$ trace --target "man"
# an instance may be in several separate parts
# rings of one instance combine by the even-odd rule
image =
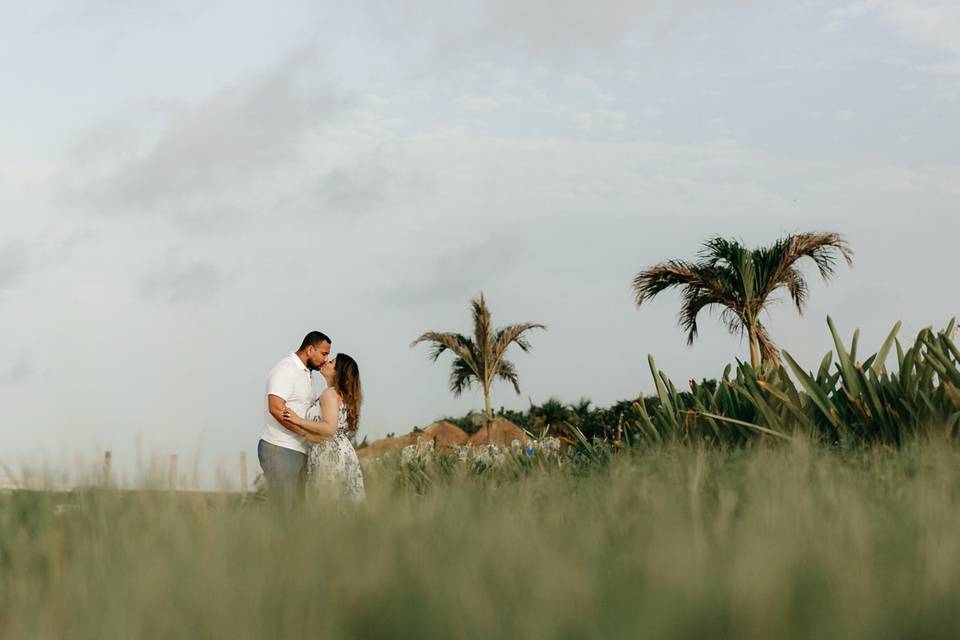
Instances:
[[[305,417],[306,410],[316,401],[318,395],[314,387],[311,371],[320,370],[330,353],[331,339],[320,331],[312,331],[306,335],[299,349],[282,359],[270,372],[267,382],[267,403],[264,418],[264,428],[258,447],[258,457],[270,492],[281,503],[290,505],[298,498],[301,492],[307,457],[306,440],[302,437],[305,432],[299,427],[283,418],[284,407],[288,407],[301,418]]]

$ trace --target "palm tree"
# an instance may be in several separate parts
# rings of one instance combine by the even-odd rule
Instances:
[[[537,432],[544,432],[548,433],[554,430],[565,422],[576,422],[571,408],[564,404],[559,400],[555,398],[550,398],[539,406],[531,404],[528,414],[532,429]]]
[[[456,397],[478,382],[483,390],[485,406],[485,416],[488,423],[492,418],[492,408],[490,398],[490,389],[494,380],[499,378],[512,384],[518,395],[520,391],[515,365],[504,357],[509,346],[514,343],[524,352],[529,351],[531,347],[524,334],[531,329],[546,329],[545,325],[534,323],[524,323],[493,329],[490,312],[482,294],[471,302],[474,329],[472,338],[460,334],[428,331],[412,342],[411,347],[423,342],[430,342],[434,345],[429,355],[434,362],[448,349],[455,355],[450,376],[450,389]]]
[[[693,344],[698,332],[697,317],[704,308],[715,306],[722,307],[721,317],[731,333],[746,334],[750,344],[751,365],[758,367],[762,358],[764,363],[779,363],[779,352],[759,316],[773,300],[773,294],[782,287],[786,288],[799,313],[803,313],[809,291],[807,283],[797,264],[803,258],[810,258],[816,265],[822,278],[827,281],[834,275],[839,257],[852,267],[853,251],[841,235],[834,233],[803,233],[787,235],[769,246],[751,250],[736,240],[714,237],[705,242],[696,262],[673,260],[661,263],[638,273],[633,282],[637,307],[669,288],[682,287],[682,303],[678,324],[688,332],[688,344]]]

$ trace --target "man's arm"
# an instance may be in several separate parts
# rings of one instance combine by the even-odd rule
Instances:
[[[291,421],[284,418],[283,413],[286,406],[286,401],[277,395],[269,394],[267,397],[269,413],[275,418],[280,425],[299,436],[303,436],[307,433],[301,428]]]

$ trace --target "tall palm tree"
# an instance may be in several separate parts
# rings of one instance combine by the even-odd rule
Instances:
[[[715,237],[705,242],[696,262],[673,260],[661,263],[638,273],[633,282],[637,307],[669,288],[678,287],[682,288],[682,303],[678,324],[688,332],[688,344],[693,344],[698,332],[697,318],[701,310],[714,306],[722,307],[721,317],[731,333],[746,334],[750,345],[751,364],[756,368],[762,359],[765,363],[779,363],[779,352],[759,316],[774,299],[773,294],[782,287],[786,288],[799,313],[803,312],[810,291],[797,263],[804,257],[814,262],[822,278],[827,281],[834,275],[839,257],[852,267],[853,251],[841,235],[834,233],[802,233],[787,235],[769,246],[751,250],[742,245],[739,241]]]
[[[545,325],[534,323],[522,323],[494,329],[492,325],[490,312],[482,292],[479,297],[471,301],[472,316],[474,328],[472,338],[456,333],[428,331],[412,342],[411,347],[425,341],[434,344],[429,356],[435,362],[447,349],[454,354],[450,379],[450,389],[456,397],[478,382],[484,395],[486,421],[490,421],[493,415],[490,397],[490,389],[494,380],[498,378],[510,382],[519,395],[520,391],[515,365],[504,357],[510,344],[515,344],[526,353],[531,347],[524,334],[531,329],[546,329]]]

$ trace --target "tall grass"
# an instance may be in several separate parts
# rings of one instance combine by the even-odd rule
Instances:
[[[228,496],[196,496],[158,492],[17,493],[0,496],[0,638],[266,638],[270,637],[545,638],[603,637],[608,638],[860,638],[953,637],[960,624],[960,450],[952,441],[841,453],[797,440],[789,445],[722,450],[677,445],[633,450],[590,465],[530,466],[523,470],[436,474],[430,482],[409,482],[399,461],[369,468],[367,509],[346,513],[308,509],[283,513],[265,503]]]

